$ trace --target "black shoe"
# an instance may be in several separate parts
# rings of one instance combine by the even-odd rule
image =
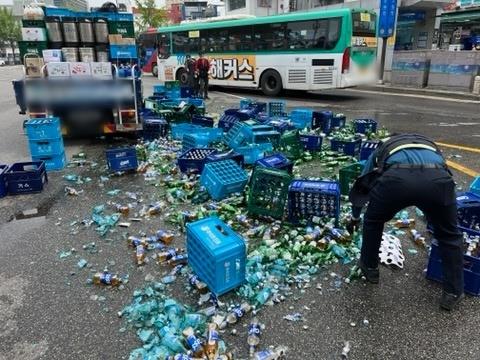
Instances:
[[[378,267],[376,268],[369,268],[360,260],[359,259],[358,264],[358,265],[361,270],[367,281],[373,284],[378,284],[379,282],[379,271]]]
[[[451,294],[444,291],[443,292],[440,301],[440,308],[447,311],[451,311],[455,309],[463,299],[465,296],[463,293],[459,295]]]

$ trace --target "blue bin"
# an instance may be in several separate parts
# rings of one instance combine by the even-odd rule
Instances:
[[[30,119],[25,124],[26,134],[29,140],[37,140],[54,139],[62,137],[60,122],[59,118],[53,117],[48,118]]]
[[[1,198],[7,195],[7,187],[5,173],[8,169],[8,166],[6,165],[0,165],[0,198]]]
[[[64,153],[64,145],[62,137],[55,139],[29,140],[29,146],[32,157],[43,156],[47,156],[55,154],[60,154]],[[47,168],[48,171],[48,165]]]
[[[300,134],[300,141],[303,145],[305,150],[312,151],[320,151],[322,145],[323,139],[320,135]]]
[[[464,291],[474,296],[480,296],[480,259],[469,255],[464,255]],[[443,282],[443,275],[439,247],[437,242],[435,239],[432,243],[426,275],[428,279],[434,280],[439,282]]]
[[[7,184],[8,193],[11,195],[25,194],[41,192],[44,186],[48,181],[48,178],[44,162],[25,162],[21,163],[16,163],[9,167],[5,173],[5,177]]]
[[[294,180],[289,187],[288,202],[288,218],[290,222],[297,223],[302,220],[311,221],[312,217],[317,217],[329,219],[335,219],[335,222],[338,223],[340,211],[340,186],[338,182],[330,181],[302,180]]]
[[[374,133],[377,129],[377,123],[378,122],[373,119],[367,118],[359,118],[354,120],[354,128],[356,133],[366,134],[368,132]]]
[[[221,200],[234,193],[242,192],[248,181],[248,177],[246,173],[237,163],[232,160],[225,160],[223,161],[206,163],[202,172],[200,180],[201,185],[205,187],[213,200]]]
[[[194,272],[208,287],[215,295],[219,296],[242,285],[245,281],[246,259],[246,246],[244,240],[226,224],[216,217],[210,217],[191,223],[187,224],[187,239],[186,243],[187,247],[188,261]]]
[[[354,140],[344,140],[332,139],[331,142],[331,150],[343,153],[346,155],[355,156],[360,153],[361,141],[361,140],[362,139],[358,138]]]
[[[138,166],[137,154],[135,148],[125,147],[127,148],[120,148],[110,149],[106,150],[107,164],[110,171],[114,172],[123,171],[136,170]]]
[[[32,156],[32,161],[37,162],[44,162],[47,171],[55,171],[62,170],[67,164],[65,153],[63,151],[60,153],[46,155]]]
[[[289,160],[286,156],[281,153],[277,153],[269,156],[264,157],[264,158],[257,161],[256,164],[257,165],[269,168],[273,168],[286,171],[291,174],[293,171],[293,162]]]

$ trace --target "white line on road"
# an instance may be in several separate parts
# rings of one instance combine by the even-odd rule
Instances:
[[[350,91],[364,93],[376,94],[389,96],[393,96],[408,97],[426,99],[442,101],[446,101],[464,103],[480,104],[480,101],[474,100],[460,99],[456,99],[444,97],[431,96],[427,95],[414,94],[392,93],[377,91],[368,90],[354,89],[347,89],[344,91]]]
[[[307,100],[309,101],[301,100],[296,100],[291,98],[287,98],[289,104],[294,103],[304,104],[307,103],[313,103],[314,101],[314,106],[319,107],[340,107],[337,105],[331,105],[331,104],[315,102],[315,100]],[[213,91],[210,93],[215,93],[227,95],[235,98],[242,99],[247,99],[247,97],[240,96],[225,92],[217,91]],[[258,95],[253,95],[252,97],[264,98],[267,96]]]

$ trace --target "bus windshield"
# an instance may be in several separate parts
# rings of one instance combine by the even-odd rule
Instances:
[[[352,12],[353,26],[353,36],[357,36],[376,37],[376,15],[368,12]]]

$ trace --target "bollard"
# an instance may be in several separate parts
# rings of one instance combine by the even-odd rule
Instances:
[[[473,94],[480,95],[480,76],[475,76],[474,81],[473,90]]]

